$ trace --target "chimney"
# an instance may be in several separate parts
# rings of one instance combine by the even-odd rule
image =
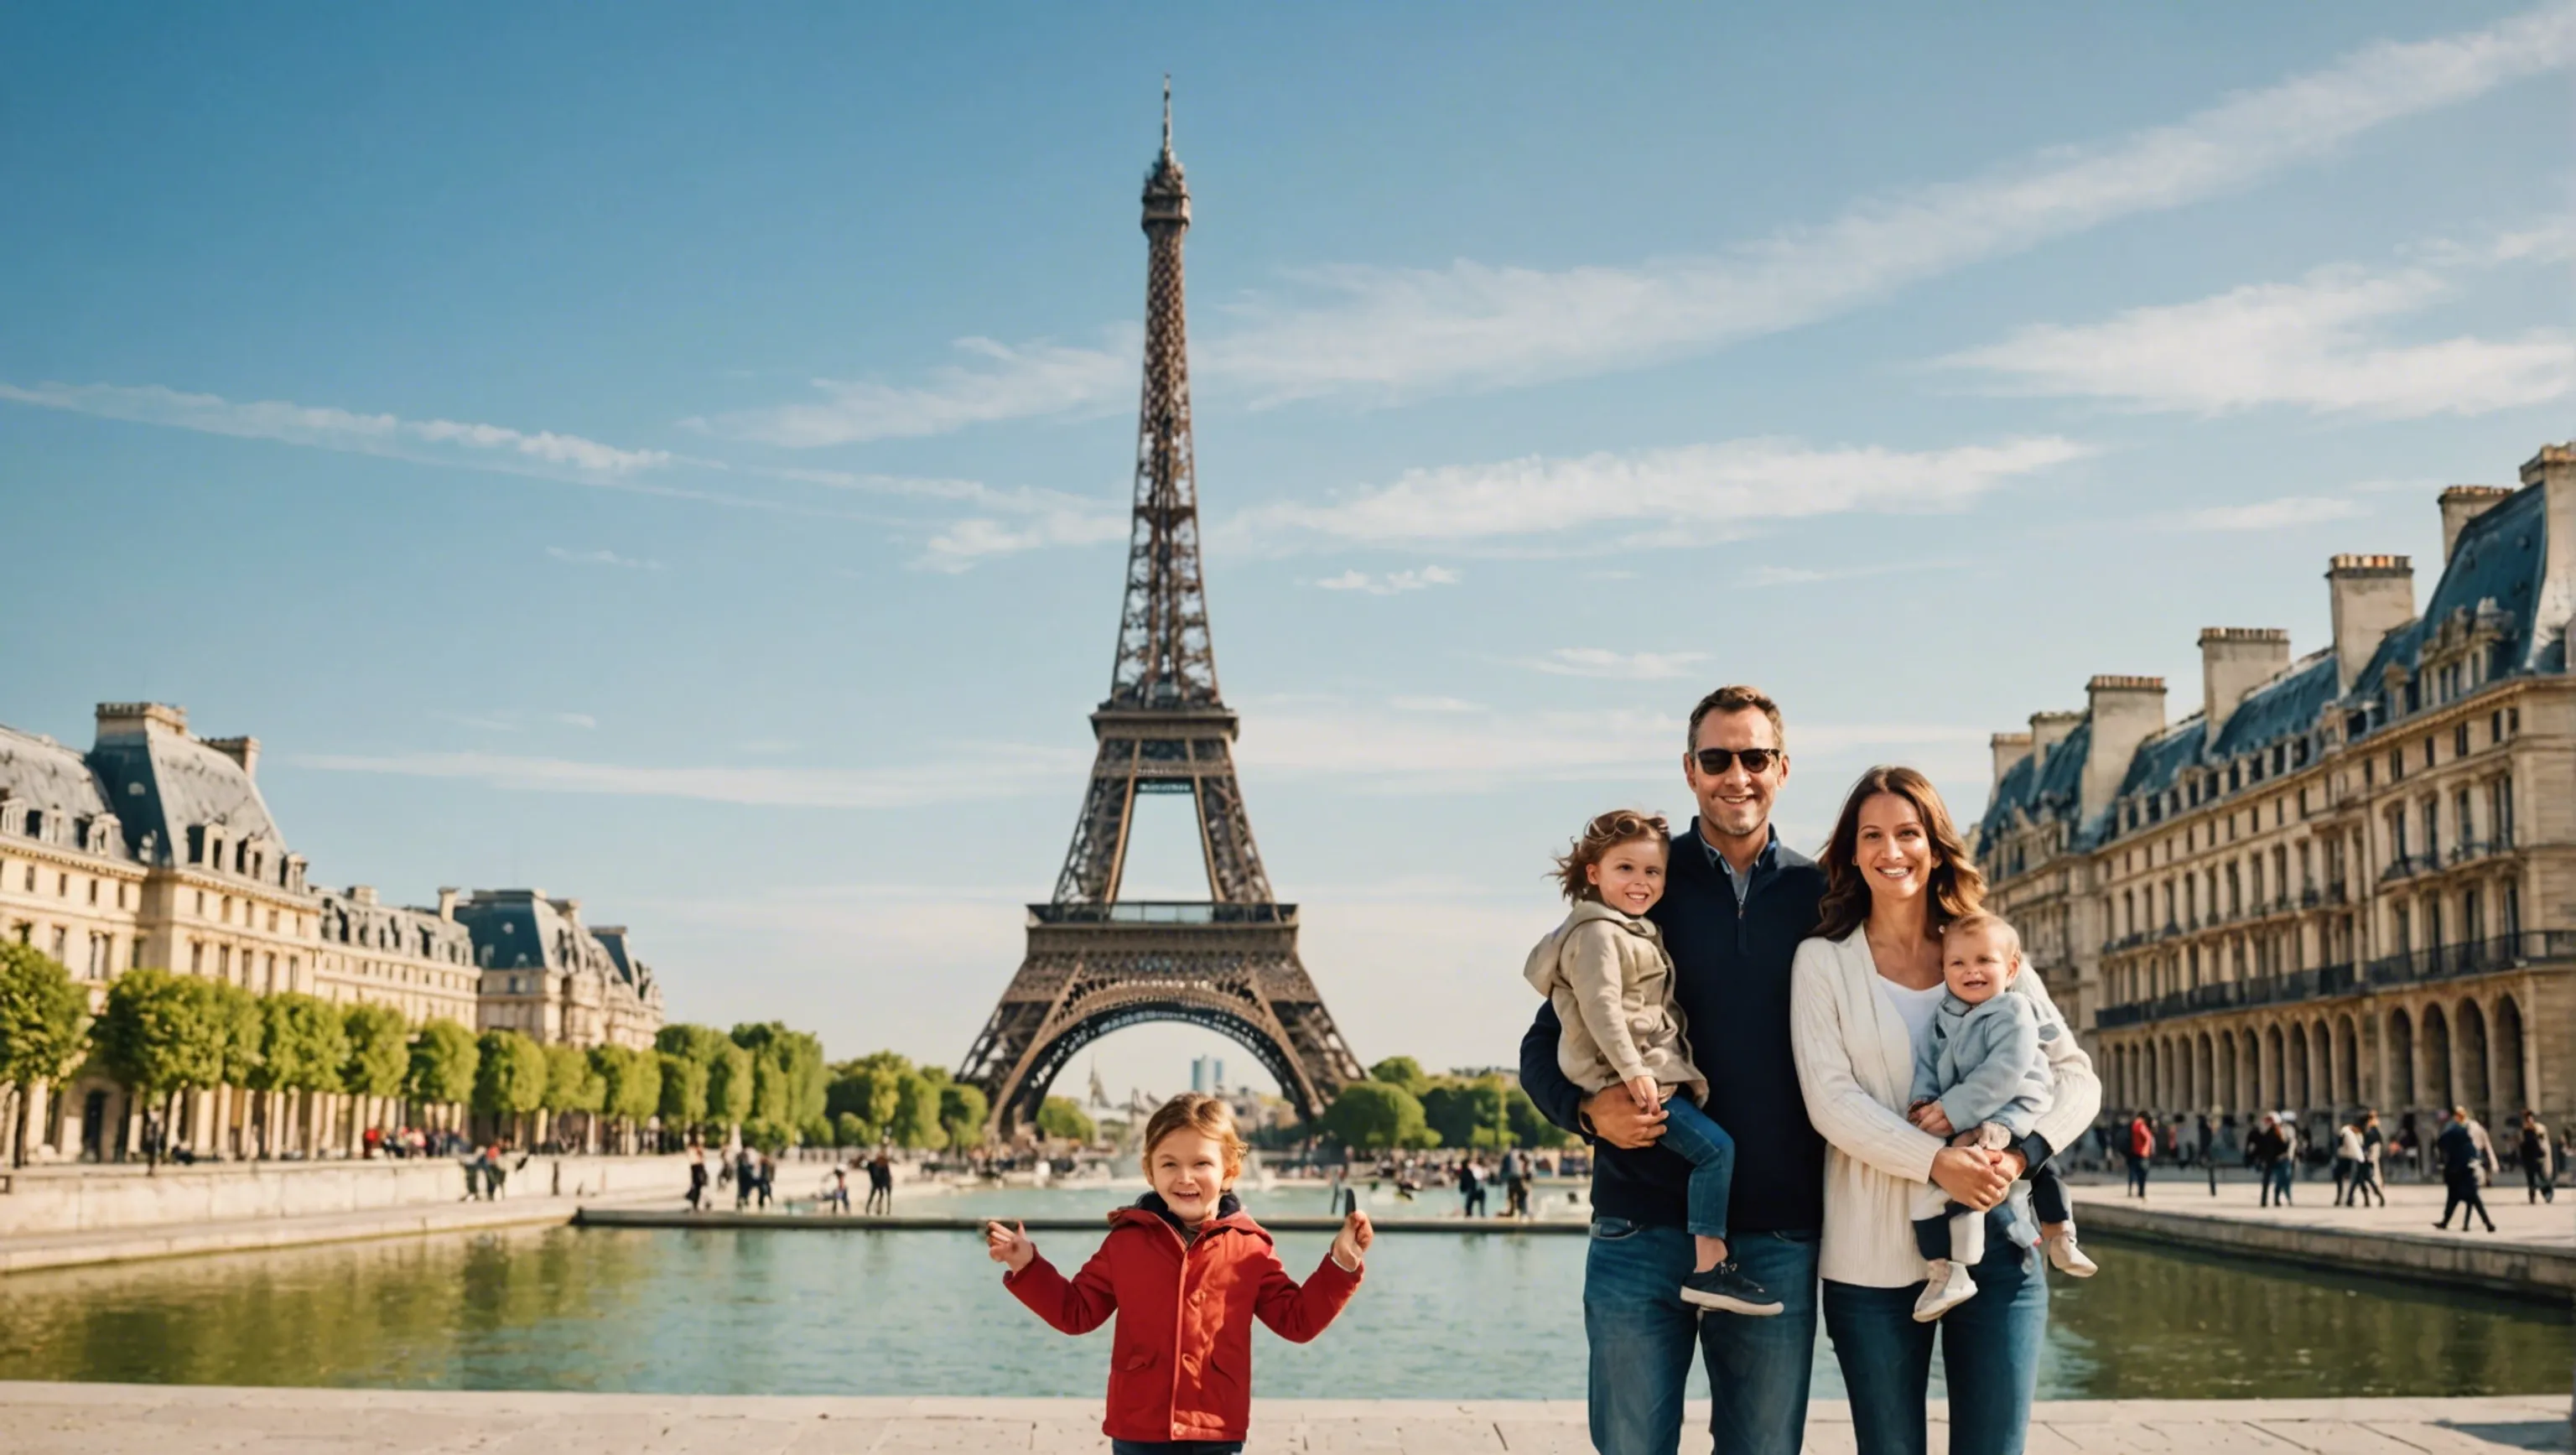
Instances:
[[[2405,555],[2339,554],[2332,556],[2328,573],[2333,643],[2337,661],[2339,692],[2350,692],[2386,634],[2415,619],[2411,562]]]
[[[261,743],[254,737],[242,736],[230,738],[206,740],[206,746],[231,758],[241,766],[246,776],[255,777]]]
[[[2082,720],[2083,714],[2070,711],[2044,711],[2032,714],[2028,721],[2035,769],[2044,769],[2051,749],[2066,738]]]
[[[2017,762],[2033,754],[2033,735],[2027,732],[1994,733],[1990,739],[1993,764],[1993,786],[1998,787],[2007,773]]]
[[[2576,444],[2545,446],[2521,468],[2520,477],[2525,487],[2543,487],[2544,578],[2533,618],[2535,642],[2566,629],[2576,614]]]
[[[180,734],[186,733],[187,719],[184,708],[148,702],[102,703],[96,705],[96,727],[99,738],[143,736],[154,724]]]
[[[2148,676],[2096,675],[2087,684],[2091,740],[2080,789],[2080,817],[2087,821],[2109,809],[2122,784],[2138,747],[2166,727],[2164,678]]]
[[[2489,509],[2509,498],[2514,492],[2506,488],[2474,485],[2453,485],[2442,491],[2439,497],[2443,536],[2443,559],[2446,564],[2455,554],[2460,535],[2468,524]]]
[[[2206,742],[2214,744],[2225,723],[2250,691],[2282,672],[2290,662],[2289,638],[2286,629],[2210,627],[2202,629],[2198,642],[2202,654]]]
[[[442,921],[455,922],[460,891],[453,887],[441,887],[437,892],[437,914]]]

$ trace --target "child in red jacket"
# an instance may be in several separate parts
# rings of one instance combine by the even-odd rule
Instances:
[[[1225,1103],[1212,1096],[1184,1092],[1157,1109],[1146,1129],[1144,1162],[1152,1191],[1110,1216],[1110,1235],[1070,1282],[1041,1255],[1018,1224],[987,1223],[988,1254],[1006,1266],[1005,1287],[1047,1322],[1067,1334],[1086,1334],[1117,1313],[1104,1427],[1115,1455],[1239,1455],[1250,1411],[1251,1321],[1256,1317],[1291,1342],[1309,1342],[1329,1324],[1356,1291],[1373,1231],[1367,1214],[1352,1210],[1314,1274],[1301,1286],[1284,1271],[1268,1235],[1242,1208],[1231,1191],[1247,1148]]]

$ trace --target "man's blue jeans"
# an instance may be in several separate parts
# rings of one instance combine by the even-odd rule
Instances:
[[[1695,1343],[1705,1355],[1713,1397],[1712,1430],[1714,1455],[1796,1455],[1801,1443],[1808,1401],[1816,1323],[1817,1236],[1813,1233],[1747,1233],[1732,1241],[1729,1252],[1740,1267],[1786,1305],[1780,1316],[1758,1317],[1699,1311],[1679,1298],[1680,1287],[1695,1265],[1693,1237],[1682,1228],[1595,1217],[1587,1257],[1584,1304],[1589,1355],[1590,1435],[1599,1455],[1678,1455],[1684,1398]]]
[[[1911,1312],[1923,1284],[1884,1289],[1826,1281],[1821,1294],[1823,1316],[1850,1399],[1858,1455],[1926,1455],[1928,1373],[1936,1335],[1943,1354],[1949,1405],[1951,1455],[2022,1455],[2047,1319],[2047,1289],[2037,1250],[2017,1245],[2000,1225],[1989,1224],[1988,1255],[1970,1271],[1979,1293],[1932,1324],[1915,1323]]]

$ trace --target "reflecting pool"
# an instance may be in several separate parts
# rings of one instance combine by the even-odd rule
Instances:
[[[722,1393],[1095,1395],[1104,1381],[1108,1333],[1073,1340],[1049,1331],[1008,1296],[971,1233],[552,1229],[374,1242],[0,1277],[0,1379]],[[2564,1391],[2576,1339],[2567,1310],[2104,1242],[2092,1248],[2103,1273],[2088,1283],[2054,1279],[2051,1339],[2040,1374],[2043,1399],[2425,1395]],[[1260,1334],[1259,1389],[1280,1397],[1581,1397],[1584,1367],[1579,1298],[1585,1242],[1578,1235],[1383,1236],[1359,1298],[1320,1342],[1300,1348]],[[1103,1210],[1129,1193],[973,1194],[912,1205],[965,1215]],[[1091,1233],[1047,1232],[1038,1243],[1059,1264],[1076,1265],[1098,1241]],[[1300,1275],[1324,1254],[1323,1234],[1282,1234],[1281,1254]],[[1830,1352],[1820,1342],[1815,1393],[1842,1392]],[[1279,1211],[1320,1211],[1320,1192],[1268,1200]]]

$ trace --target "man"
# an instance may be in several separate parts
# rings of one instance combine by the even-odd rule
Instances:
[[[2462,1232],[2469,1229],[2468,1213],[2474,1212],[2491,1234],[2497,1229],[2483,1204],[2480,1187],[2482,1173],[2494,1167],[2491,1153],[2484,1153],[2472,1131],[2466,1109],[2455,1107],[2448,1114],[2448,1120],[2434,1142],[2446,1183],[2446,1204],[2441,1219],[2433,1226],[2447,1231],[2449,1218],[2456,1209],[2462,1213]]]
[[[1824,1144],[1807,1117],[1789,1037],[1790,973],[1796,947],[1815,927],[1826,877],[1817,864],[1780,843],[1769,815],[1790,768],[1778,706],[1755,688],[1729,685],[1703,698],[1690,715],[1683,769],[1699,813],[1670,846],[1666,892],[1650,913],[1675,964],[1675,994],[1687,1021],[1692,1059],[1710,1082],[1706,1111],[1736,1139],[1737,1163],[1728,1217],[1732,1258],[1786,1306],[1773,1317],[1698,1312],[1678,1295],[1695,1262],[1685,1219],[1688,1162],[1654,1147],[1665,1113],[1639,1113],[1621,1085],[1587,1098],[1559,1069],[1559,1019],[1544,1005],[1521,1046],[1522,1086],[1545,1116],[1593,1143],[1592,1223],[1584,1290],[1592,1442],[1601,1455],[1667,1455],[1676,1450],[1694,1340],[1709,1368],[1715,1455],[1794,1455],[1802,1440],[1816,1332]],[[2012,1181],[1999,1169],[1950,1189],[1955,1197],[1991,1207]]]
[[[2127,1157],[2128,1189],[2143,1201],[2147,1194],[2148,1169],[2155,1145],[2154,1132],[2143,1109],[2134,1114],[2129,1130],[2129,1141]]]
[[[1666,893],[1650,912],[1675,965],[1675,994],[1687,1020],[1692,1060],[1708,1077],[1707,1113],[1737,1139],[1737,1164],[1729,1211],[1730,1251],[1744,1272],[1787,1305],[1773,1318],[1697,1313],[1677,1292],[1695,1264],[1685,1221],[1688,1162],[1654,1147],[1664,1113],[1640,1114],[1619,1085],[1589,1099],[1564,1076],[1558,1061],[1560,1025],[1552,1005],[1542,1007],[1521,1048],[1522,1085],[1548,1118],[1594,1142],[1593,1225],[1583,1297],[1590,1359],[1590,1436],[1601,1455],[1654,1455],[1676,1449],[1694,1338],[1711,1372],[1713,1448],[1722,1455],[1792,1455],[1802,1440],[1817,1323],[1816,1272],[1822,1213],[1823,1142],[1807,1118],[1789,1039],[1790,969],[1797,945],[1814,927],[1826,877],[1815,863],[1779,842],[1769,812],[1790,771],[1778,708],[1764,693],[1744,686],[1720,688],[1693,708],[1682,768],[1699,813],[1668,854]]]
[[[2356,1168],[2353,1189],[2353,1206],[2366,1206],[2365,1198],[2375,1199],[2375,1205],[2385,1206],[2386,1201],[2380,1175],[2387,1142],[2374,1109],[2364,1108],[2358,1124],[2363,1155]]]
[[[2554,1203],[2554,1150],[2546,1126],[2538,1120],[2534,1111],[2527,1108],[2520,1113],[2518,1157],[2525,1176],[2529,1201]]]

